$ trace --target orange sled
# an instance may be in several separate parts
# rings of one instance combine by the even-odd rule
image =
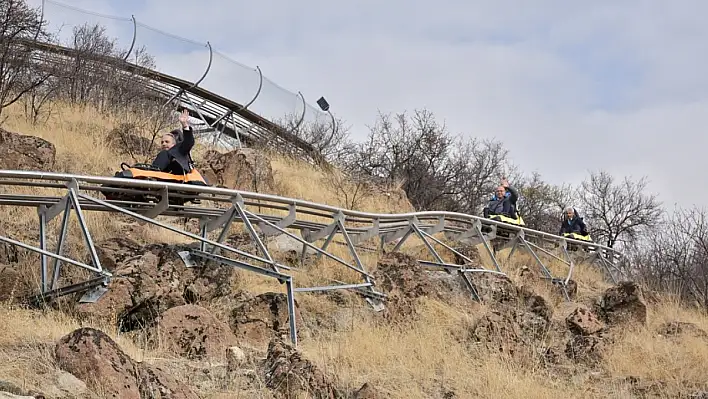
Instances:
[[[133,167],[125,163],[121,163],[121,171],[115,173],[115,177],[123,178],[171,183],[189,184],[199,186],[210,186],[196,168],[192,168],[190,172],[185,174],[174,174],[162,171],[149,164],[135,164]],[[107,200],[113,200],[137,202],[156,202],[160,200],[161,194],[159,190],[117,185],[112,184],[103,186],[105,188],[130,190],[133,191],[138,190],[146,192],[144,194],[129,192],[120,192],[116,190],[100,190]],[[189,201],[196,204],[200,202],[194,193],[183,192],[179,191],[170,191],[168,196],[170,205],[183,205]]]

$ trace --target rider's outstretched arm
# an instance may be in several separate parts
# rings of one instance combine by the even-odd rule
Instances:
[[[511,186],[507,186],[506,188],[510,193],[509,201],[513,204],[516,205],[516,203],[518,199],[518,192],[515,188]]]
[[[179,152],[184,155],[188,155],[195,143],[194,133],[192,127],[188,125],[188,126],[182,129],[183,135],[183,141],[179,145]]]

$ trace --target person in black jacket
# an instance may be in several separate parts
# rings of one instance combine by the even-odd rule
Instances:
[[[193,130],[189,124],[189,114],[185,108],[179,117],[179,121],[183,129],[176,129],[162,135],[161,142],[161,150],[153,161],[152,165],[164,172],[179,175],[189,173],[192,168],[192,161],[190,152],[195,143]]]
[[[574,233],[579,234],[584,236],[588,234],[586,226],[583,220],[579,215],[576,210],[572,207],[567,207],[564,211],[564,215],[561,224],[559,235],[562,235],[568,233]]]
[[[518,193],[516,189],[510,186],[506,178],[503,178],[500,186],[497,187],[493,196],[486,207],[483,209],[484,218],[495,215],[502,215],[513,219],[517,219],[516,205],[518,198]]]

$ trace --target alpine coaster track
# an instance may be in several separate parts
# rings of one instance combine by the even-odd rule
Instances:
[[[0,191],[0,206],[33,207],[38,209],[38,247],[0,234],[0,241],[38,253],[40,258],[41,292],[27,300],[38,303],[72,293],[84,293],[81,302],[94,302],[110,289],[112,274],[102,267],[84,215],[88,212],[119,213],[190,238],[200,247],[179,253],[187,267],[199,267],[200,261],[211,261],[226,267],[235,267],[276,279],[287,286],[291,341],[297,345],[294,293],[343,289],[355,290],[377,310],[382,310],[387,296],[378,291],[371,270],[358,254],[364,251],[401,252],[407,250],[402,246],[414,236],[424,244],[430,259],[418,259],[422,267],[459,274],[474,300],[481,300],[475,288],[474,276],[480,273],[505,274],[498,259],[499,250],[511,248],[507,260],[518,249],[527,251],[535,261],[543,278],[560,287],[569,300],[567,288],[576,264],[568,249],[575,248],[584,254],[581,262],[598,264],[615,284],[620,270],[616,265],[623,257],[617,250],[591,242],[572,239],[467,214],[440,211],[397,214],[380,214],[354,211],[292,198],[222,188],[129,179],[17,170],[0,170],[0,186],[8,186]],[[281,264],[272,257],[266,241],[283,235],[302,245],[301,266],[307,252],[313,252],[355,272],[362,281],[331,281],[328,285],[297,288],[293,274],[304,270]],[[68,234],[69,215],[74,210],[91,260],[90,264],[65,256],[62,250]],[[234,221],[242,224],[256,248],[252,253],[232,247],[224,242]],[[62,286],[59,280],[62,263],[89,270],[93,276],[82,283]],[[481,246],[493,265],[491,269],[477,264],[454,248],[452,243]],[[199,235],[155,219],[159,215],[199,220]],[[48,222],[63,215],[56,250],[48,250],[47,239]],[[100,198],[107,192],[155,197],[154,201],[117,201]],[[348,250],[351,260],[342,259],[329,249],[336,237]],[[564,276],[553,276],[544,259],[558,261],[568,267]],[[436,245],[463,260],[462,264],[446,263]],[[55,259],[50,271],[48,259]],[[201,205],[208,202],[221,206]]]

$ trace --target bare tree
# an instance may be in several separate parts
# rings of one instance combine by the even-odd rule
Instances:
[[[346,157],[353,151],[353,144],[350,140],[349,135],[349,128],[343,120],[334,118],[334,126],[329,118],[326,120],[319,119],[312,121],[304,121],[300,123],[301,115],[292,114],[284,117],[276,122],[289,134],[307,144],[313,151],[317,153],[327,161],[336,164],[341,164]],[[275,144],[278,142],[271,138],[269,144]],[[287,148],[277,148],[282,152],[287,152]]]
[[[45,123],[51,115],[54,102],[58,96],[59,84],[56,78],[50,77],[41,84],[36,86],[27,92],[20,98],[24,109],[25,117],[31,124],[35,125],[39,123]],[[36,72],[30,72],[31,80]]]
[[[432,209],[449,209],[452,205],[456,206],[455,199],[460,197],[462,187],[456,184],[456,177],[463,172],[465,165],[454,156],[459,146],[459,139],[449,134],[444,125],[438,124],[432,113],[426,110],[416,110],[410,118],[404,113],[398,114],[393,117],[389,115],[380,115],[376,123],[372,128],[366,142],[357,144],[355,153],[348,161],[347,170],[360,172],[373,178],[387,182],[404,181],[403,188],[414,207],[419,210]]]
[[[603,170],[599,172],[591,174],[588,180],[584,181],[578,191],[578,199],[586,213],[586,217],[590,222],[589,231],[597,240],[604,241],[608,247],[613,247],[618,243],[630,243],[638,239],[642,229],[651,228],[658,224],[662,214],[661,203],[654,195],[644,194],[647,182],[646,177],[634,182],[626,177],[620,182],[616,184],[613,176]]]
[[[117,55],[115,40],[109,38],[105,33],[105,28],[99,25],[91,25],[86,24],[74,28],[71,46],[74,50],[72,64],[67,66],[66,82],[67,98],[74,103],[84,103],[92,99],[97,101],[94,91],[98,91],[100,87],[104,86],[113,80],[108,68],[96,62],[96,57],[112,57]]]
[[[654,289],[677,294],[684,300],[708,309],[708,211],[703,208],[694,207],[689,209],[677,209],[669,216],[663,220],[660,226],[647,232],[646,238],[636,249],[633,263],[634,267],[633,274],[643,282]]]
[[[533,172],[530,176],[521,180],[516,184],[520,197],[518,202],[518,206],[526,224],[530,228],[551,233],[557,233],[560,222],[561,213],[564,207],[569,203],[568,199],[572,194],[572,189],[562,186],[555,186],[544,181],[538,172]]]
[[[37,52],[32,48],[31,43],[37,40],[49,40],[49,35],[45,30],[45,26],[37,10],[32,9],[22,0],[2,0],[0,4],[0,115],[4,108],[16,102],[25,94],[41,84],[49,78],[49,73],[42,73],[41,62],[35,62],[33,56]]]
[[[115,118],[123,121],[114,129],[108,133],[107,142],[111,143],[121,152],[130,156],[134,162],[148,162],[157,147],[156,140],[159,134],[168,130],[174,122],[175,116],[172,107],[163,107],[160,102],[147,98],[138,98],[125,105],[122,109],[113,110],[110,114]]]
[[[324,177],[324,181],[327,186],[334,191],[340,201],[339,205],[352,210],[358,210],[364,201],[370,197],[374,191],[374,186],[371,180],[366,176],[360,174],[356,175],[348,175],[337,169],[327,172]]]
[[[460,172],[456,177],[455,185],[459,187],[459,194],[455,200],[459,207],[453,210],[473,214],[480,214],[482,209],[486,204],[495,187],[499,184],[501,178],[509,176],[508,151],[499,140],[480,140],[473,138],[462,142],[455,156],[457,161],[463,165]],[[518,184],[512,180],[513,186]]]

